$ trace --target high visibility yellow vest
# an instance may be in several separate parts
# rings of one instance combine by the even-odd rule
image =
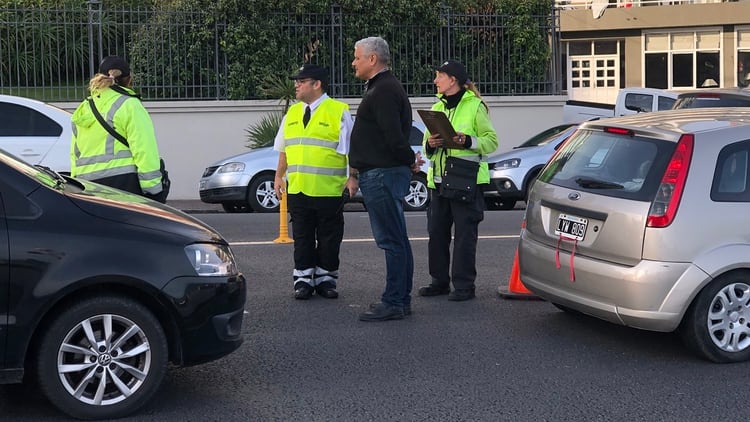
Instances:
[[[153,194],[158,194],[161,190],[160,158],[152,120],[139,99],[121,94],[110,88],[105,88],[92,96],[98,110],[106,121],[128,140],[129,148],[117,140],[98,122],[91,109],[88,101],[83,101],[72,115],[73,131],[71,146],[71,176],[94,180],[131,173],[137,174],[142,192]],[[131,93],[135,94],[131,89],[122,88]]]
[[[477,115],[484,106],[481,100],[472,91],[467,90],[462,97],[457,107],[451,111],[446,110],[445,105],[443,101],[439,101],[432,106],[432,110],[442,111],[447,114],[452,125],[457,132],[461,132],[472,137],[474,143],[478,142],[475,124],[475,120]],[[435,188],[434,175],[441,175],[445,166],[445,161],[448,156],[455,156],[467,160],[480,163],[477,176],[477,184],[486,184],[490,182],[488,166],[486,159],[486,155],[479,154],[473,149],[445,149],[445,153],[441,154],[436,157],[430,157],[431,163],[427,177],[428,187]],[[426,132],[423,144],[423,149],[426,150],[426,141],[430,134]],[[497,147],[496,142],[493,150]]]
[[[284,126],[285,150],[287,160],[288,190],[290,194],[302,193],[309,196],[322,197],[341,196],[347,179],[348,160],[346,155],[337,152],[343,114],[349,108],[346,103],[328,98],[319,103],[306,128],[302,123],[305,106],[301,101],[289,107]]]

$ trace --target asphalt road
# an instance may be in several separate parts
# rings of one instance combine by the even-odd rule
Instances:
[[[413,299],[413,315],[404,320],[379,323],[361,323],[356,316],[380,296],[384,283],[384,256],[372,240],[366,212],[346,212],[346,233],[341,255],[340,296],[336,301],[314,297],[308,301],[294,301],[291,293],[292,245],[272,242],[279,236],[279,214],[194,214],[224,234],[231,244],[250,283],[244,329],[246,341],[238,351],[214,363],[170,371],[156,398],[138,414],[124,421],[706,421],[745,421],[741,408],[746,399],[748,364],[718,365],[697,359],[684,349],[676,335],[643,332],[561,312],[547,302],[503,300],[497,294],[498,285],[507,284],[523,210],[488,212],[480,228],[477,298],[464,303],[448,302],[445,297]],[[51,421],[66,420],[36,392],[22,385],[0,386],[0,417],[4,421]],[[409,213],[407,219],[415,257],[415,289],[428,282],[426,252],[426,225],[424,213]]]

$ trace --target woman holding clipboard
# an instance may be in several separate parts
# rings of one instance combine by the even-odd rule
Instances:
[[[431,162],[427,178],[431,199],[427,212],[429,237],[428,256],[431,283],[419,289],[419,296],[448,295],[448,300],[465,301],[475,297],[476,253],[479,223],[483,220],[485,206],[481,185],[490,183],[486,156],[498,148],[497,134],[490,120],[487,107],[482,100],[478,91],[469,78],[464,66],[458,62],[449,60],[436,68],[435,84],[439,101],[432,106],[432,111],[444,114],[452,128],[446,128],[445,121],[440,122],[442,116],[427,116],[431,113],[421,113],[427,129],[423,143],[423,151]],[[452,260],[450,254],[450,246],[452,235],[455,240]]]

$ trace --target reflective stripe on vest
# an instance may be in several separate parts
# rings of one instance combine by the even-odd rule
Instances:
[[[289,194],[301,193],[315,197],[341,196],[347,177],[348,162],[346,156],[337,152],[343,114],[348,108],[348,104],[328,98],[320,103],[305,128],[302,122],[305,104],[298,102],[290,107],[286,117],[284,126],[285,150],[287,161],[288,189]]]
[[[79,174],[76,176],[86,180],[93,180],[133,173],[137,173],[137,168],[132,161],[132,153],[129,148],[115,152],[115,143],[121,143],[107,132],[105,143],[104,153],[86,157],[81,157],[80,151],[76,145],[74,151],[76,158],[75,164],[78,169]],[[123,95],[117,98],[104,117],[106,122],[114,127],[114,115],[130,97]],[[109,163],[115,160],[121,160],[123,159],[129,159],[127,163],[119,166],[104,168],[98,168],[97,164]],[[137,175],[141,178],[140,174]]]
[[[93,164],[106,163],[116,159],[131,158],[132,154],[129,149],[121,150],[115,153],[115,142],[120,143],[120,141],[116,140],[108,131],[105,140],[105,152],[102,154],[81,158],[80,153],[77,147],[75,148],[76,160],[76,167],[80,167]],[[113,119],[115,114],[129,97],[123,95],[116,99],[112,106],[107,113],[104,120],[114,128],[114,123]],[[116,174],[124,174],[135,170],[121,172]],[[84,177],[81,173],[80,176],[88,180],[88,177]],[[135,166],[131,164],[130,166],[135,169]],[[87,172],[84,174],[89,174],[92,172]]]

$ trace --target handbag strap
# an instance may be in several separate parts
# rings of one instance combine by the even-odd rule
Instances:
[[[115,130],[114,127],[107,122],[106,121],[98,110],[94,102],[92,97],[89,97],[88,100],[90,106],[96,118],[99,122],[104,128],[108,132],[116,139],[122,143],[129,148],[129,144],[126,138]],[[114,85],[109,88],[116,92],[126,96],[135,98],[140,101],[141,99],[140,95],[136,94],[133,94],[120,86]]]
[[[129,144],[126,138],[115,130],[110,124],[106,121],[98,110],[94,102],[92,97],[89,97],[88,100],[90,106],[96,118],[99,122],[104,128],[108,132],[116,139],[122,143],[129,148]]]

